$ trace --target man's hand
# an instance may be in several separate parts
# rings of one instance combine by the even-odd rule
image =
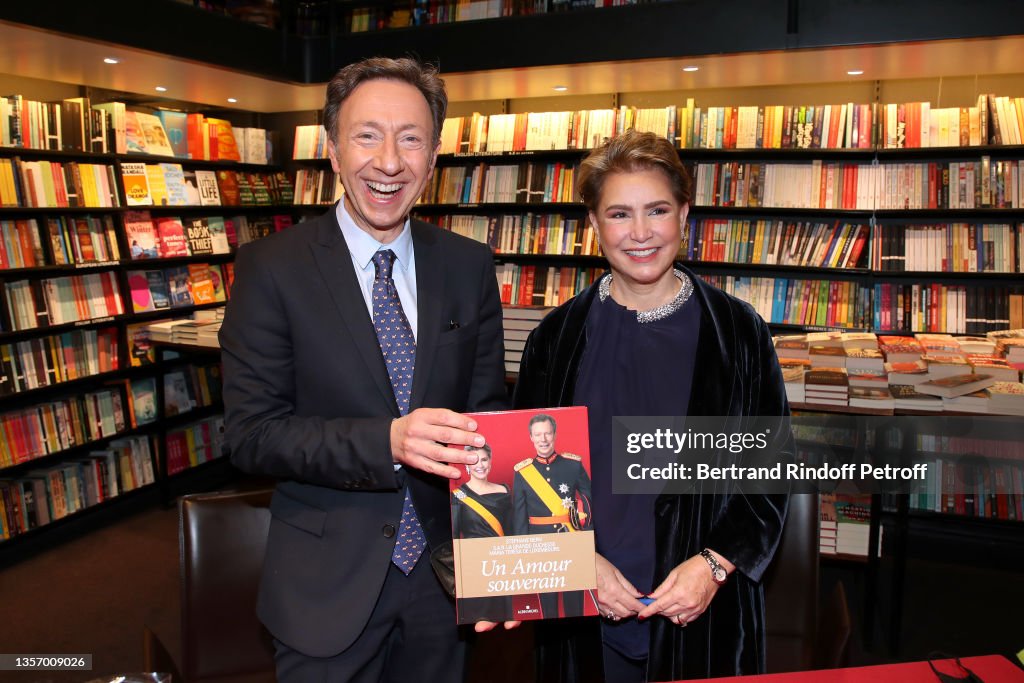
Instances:
[[[461,465],[474,464],[478,457],[475,453],[465,451],[462,447],[466,445],[480,447],[485,444],[484,436],[475,433],[478,423],[467,417],[447,409],[419,408],[392,422],[390,433],[393,460],[401,465],[456,480],[463,474],[460,470],[447,464]]]
[[[600,612],[603,617],[615,621],[635,615],[645,607],[638,599],[643,596],[622,574],[619,570],[600,554],[596,554],[597,599]]]
[[[473,629],[478,633],[486,632],[492,630],[497,626],[498,622],[488,621],[477,621]],[[504,626],[505,630],[511,630],[521,625],[522,621],[505,621]]]

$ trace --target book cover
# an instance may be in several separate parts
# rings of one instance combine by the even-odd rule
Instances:
[[[190,294],[194,304],[199,305],[212,303],[216,303],[215,291],[209,264],[204,263],[188,264]]]
[[[131,111],[124,111],[125,131],[125,151],[128,153],[148,153],[146,139],[137,116],[137,112]]]
[[[147,271],[129,271],[127,275],[127,280],[132,304],[133,312],[138,313],[146,312],[154,310],[153,302],[149,287],[149,282],[147,276]]]
[[[187,266],[180,266],[166,270],[166,275],[170,306],[175,307],[188,306],[193,304],[189,286],[189,271]]]
[[[156,354],[151,342],[151,337],[147,323],[134,323],[126,326],[126,336],[128,344],[128,355],[131,367],[138,367],[155,364],[156,360]],[[145,284],[148,294],[148,280]]]
[[[188,242],[188,250],[191,255],[205,255],[214,253],[211,233],[206,218],[200,217],[188,219],[186,229],[186,235]]]
[[[130,248],[130,256],[132,260],[158,258],[157,236],[155,227],[148,211],[130,211],[125,213],[123,218],[126,238]]]
[[[156,115],[140,112],[135,112],[135,118],[145,140],[145,151],[149,154],[167,156],[174,156],[174,152],[160,119]]]
[[[224,218],[219,216],[211,216],[206,218],[207,223],[211,237],[213,253],[218,254],[225,254],[230,253],[230,244],[227,233],[227,227]]]
[[[163,110],[158,110],[156,114],[160,120],[164,128],[168,140],[175,156],[181,158],[188,158],[187,119],[187,114],[182,112]]]
[[[218,187],[217,177],[214,171],[200,170],[195,171],[195,173],[201,206],[218,206],[222,203]]]
[[[196,171],[183,171],[182,179],[184,187],[186,205],[191,206],[198,206],[202,204],[198,187],[198,183]]]
[[[226,302],[227,298],[227,294],[223,277],[221,264],[211,264],[209,267],[211,282],[213,289],[213,297],[215,302]]]
[[[184,228],[180,219],[175,217],[162,217],[155,220],[158,239],[158,254],[162,258],[189,256],[188,245]]]
[[[916,386],[916,392],[946,398],[951,398],[968,394],[990,387],[996,383],[996,379],[990,375],[965,373],[928,380]]]
[[[167,206],[170,202],[167,193],[167,181],[164,177],[164,170],[162,165],[156,164],[145,164],[145,179],[150,185],[150,196],[153,200],[153,206]]]
[[[120,164],[122,180],[127,206],[141,206],[152,205],[153,201],[150,192],[146,170],[146,163],[124,162]]]
[[[146,425],[155,421],[157,417],[156,394],[156,377],[133,379],[130,384],[130,398],[136,426]]]
[[[488,441],[485,447],[476,451],[481,459],[459,479],[450,481],[458,623],[473,623],[480,620],[529,620],[596,615],[596,576],[587,418],[586,407],[474,414],[480,432]]]
[[[162,163],[158,165],[163,174],[167,197],[167,204],[173,206],[185,206],[189,205],[189,198],[188,189],[185,182],[183,169],[180,164],[172,163]]]
[[[220,170],[215,173],[222,205],[227,206],[236,206],[241,203],[240,199],[238,179],[236,172],[229,170]]]

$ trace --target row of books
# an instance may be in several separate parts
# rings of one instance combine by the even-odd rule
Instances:
[[[0,269],[25,268],[46,265],[47,261],[43,248],[38,226],[35,219],[22,219],[20,220],[0,220]]]
[[[877,271],[890,272],[918,271],[922,272],[1007,273],[1022,272],[1024,249],[1024,225],[1003,223],[958,223],[906,225],[877,224],[872,227],[870,268]]]
[[[112,102],[94,106],[109,113],[115,150],[118,154],[135,153],[198,160],[222,160],[256,164],[272,163],[275,134],[261,128],[234,128],[229,121],[200,114],[157,109],[153,113],[128,110],[123,102]]]
[[[910,509],[938,513],[962,515],[977,518],[1010,520],[1015,521],[1024,519],[1024,474],[1019,460],[992,461],[979,458],[947,458],[939,457],[930,462],[925,490],[909,496]],[[959,451],[946,450],[945,453],[960,452],[968,453],[977,452],[971,450]]]
[[[125,430],[124,398],[120,387],[100,389],[43,403],[31,407],[0,414],[0,431],[4,438],[0,440],[0,467],[10,466],[118,434]]]
[[[725,275],[704,275],[702,279],[751,304],[764,320],[770,323],[821,327],[852,328],[865,328],[870,326],[872,295],[872,288],[857,282],[834,280],[788,278],[752,277]]]
[[[823,555],[850,555],[864,558],[869,554],[870,514],[870,495],[824,493],[820,493],[819,551]]]
[[[591,284],[605,270],[601,268],[592,268],[522,265],[514,263],[504,263],[497,266],[497,278],[501,302],[508,305],[519,306],[557,306],[574,296]]]
[[[91,106],[87,97],[68,98],[58,102],[44,102],[26,99],[20,95],[0,96],[0,146],[45,150],[99,153],[114,152],[110,114],[106,109]]]
[[[0,330],[8,331],[32,329],[121,315],[125,312],[115,271],[100,272],[31,280],[19,280],[3,282],[3,289],[5,297],[4,315],[0,317]]]
[[[222,399],[222,373],[219,361],[205,364],[191,364],[168,371],[163,375],[165,403],[165,417],[183,414],[197,408],[219,404]]]
[[[489,203],[525,203],[576,202],[574,182],[577,170],[573,164],[532,162],[523,162],[518,164],[493,165],[482,163],[471,166],[446,166],[436,170],[421,199],[425,203],[462,204]]]
[[[696,164],[695,181],[695,205],[702,206],[861,210],[1020,208],[1024,205],[1024,186],[1021,182],[1023,160],[992,160],[986,155],[978,161],[884,163],[849,163],[815,160],[806,163],[702,162]]]
[[[994,330],[1024,326],[1024,287],[965,285],[950,285],[935,283],[876,283],[873,288],[871,328],[878,330],[901,332],[929,332],[963,334],[982,334]]]
[[[114,262],[120,260],[120,249],[113,217],[107,214],[97,216],[61,216],[49,217],[45,219],[52,256],[53,265],[60,265]],[[33,218],[28,223],[33,234],[39,233]]]
[[[16,478],[0,481],[0,540],[5,540],[141,487],[156,482],[149,436],[135,436],[111,441],[106,447],[91,451],[87,456],[49,468],[31,471]]]
[[[286,173],[245,172],[232,170],[184,170],[181,164],[170,162],[147,164],[139,162],[121,162],[120,168],[125,190],[126,204],[130,206],[224,206],[290,204],[293,200],[294,186]]]
[[[39,161],[24,161],[17,157],[0,159],[0,207],[47,208],[68,208],[91,207],[104,208],[121,206],[114,167],[110,165],[73,162]]]
[[[116,327],[97,329],[71,330],[58,335],[39,337],[17,342],[0,344],[0,397],[119,369],[119,335]]]
[[[133,312],[142,313],[191,306],[225,302],[229,294],[230,284],[233,280],[233,264],[190,263],[181,266],[128,271],[127,278]]]
[[[503,320],[504,360],[506,372],[512,374],[518,374],[520,367],[522,354],[529,335],[546,315],[553,309],[549,307],[539,307],[511,305],[502,306]]]
[[[166,451],[167,471],[170,476],[190,468],[223,456],[224,433],[223,416],[215,416],[175,430],[169,431],[166,436]]]
[[[707,262],[720,262],[841,268],[856,268],[860,262],[869,233],[869,225],[847,222],[797,221],[778,219],[751,220],[747,219],[707,218],[689,222],[683,240],[681,252],[685,259]]]
[[[344,193],[344,189],[339,175],[332,170],[301,168],[296,171],[294,201],[296,205],[332,204],[341,199]]]
[[[467,21],[548,12],[548,3],[544,0],[409,0],[402,3],[395,3],[384,6],[352,7],[348,11],[346,22],[351,33],[397,28]],[[630,4],[636,4],[636,0],[587,0],[586,5],[591,7]],[[569,6],[564,0],[554,0],[553,6]]]
[[[570,218],[560,214],[527,214],[481,215],[458,215],[424,216],[424,219],[456,233],[487,244],[498,254],[599,255],[596,233],[592,225],[582,218]]]

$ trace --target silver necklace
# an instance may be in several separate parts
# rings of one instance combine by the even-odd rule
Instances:
[[[648,310],[636,312],[638,323],[645,324],[661,320],[670,316],[681,308],[691,296],[693,291],[693,284],[689,277],[683,272],[678,269],[673,269],[673,275],[682,283],[679,291],[671,301]],[[599,282],[599,297],[603,303],[611,295],[610,290],[613,274],[609,273]]]

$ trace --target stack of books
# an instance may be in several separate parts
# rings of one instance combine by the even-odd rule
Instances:
[[[530,333],[549,312],[554,309],[547,307],[503,306],[503,332],[505,355],[505,369],[508,374],[518,374],[525,343]]]

